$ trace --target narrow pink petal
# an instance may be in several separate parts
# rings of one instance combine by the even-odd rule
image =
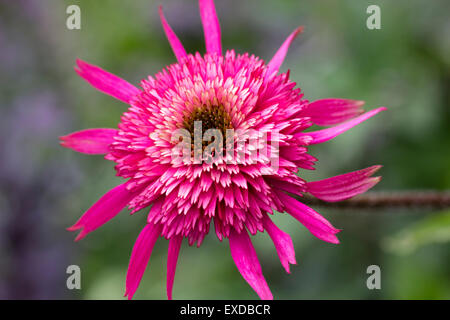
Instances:
[[[159,8],[159,13],[161,21],[163,27],[168,40],[176,57],[179,62],[181,62],[182,58],[186,56],[187,54],[181,42],[172,29],[168,23],[163,13],[163,10],[161,5]]]
[[[364,112],[361,107],[364,105],[364,101],[344,99],[327,98],[315,101],[308,104],[306,108],[302,111],[302,115],[310,117],[312,122],[317,125],[326,126],[338,124],[360,115]]]
[[[386,110],[385,106],[375,109],[365,113],[353,119],[343,123],[334,127],[316,131],[302,133],[298,135],[299,137],[304,136],[309,136],[313,139],[309,144],[315,144],[322,143],[334,138],[339,135],[366,120],[370,118],[380,112]]]
[[[305,223],[303,223],[306,228],[315,236],[319,239],[326,242],[334,244],[340,244],[339,240],[335,234],[333,233],[328,232],[313,225]],[[340,230],[336,231],[339,232]]]
[[[73,226],[68,228],[69,232],[81,229],[81,233],[77,236],[76,241],[80,240],[86,236],[90,232],[98,228],[113,218],[139,193],[135,191],[131,192],[126,188],[126,182],[112,189],[104,195],[90,208],[85,212],[82,216]]]
[[[88,129],[75,132],[65,136],[60,137],[61,142],[60,142],[62,146],[72,149],[78,152],[89,154],[104,154],[109,153],[109,148],[110,144],[114,141],[114,137],[117,133],[117,129]]]
[[[132,299],[138,287],[149,261],[154,246],[161,233],[162,226],[159,224],[147,224],[140,233],[134,245],[129,264],[126,279],[126,291],[124,296],[127,296],[130,301]]]
[[[296,37],[297,35],[303,31],[303,27],[301,26],[300,26],[291,33],[278,50],[267,66],[266,79],[271,79],[279,70],[285,58],[289,48],[292,42]]]
[[[275,191],[280,200],[285,207],[286,212],[292,216],[305,226],[311,233],[320,239],[327,242],[335,243],[339,243],[339,241],[335,235],[340,231],[332,226],[331,223],[318,213],[309,207],[298,201],[289,196],[281,191]]]
[[[177,263],[178,258],[181,245],[183,237],[181,236],[176,236],[171,238],[169,242],[168,254],[167,269],[167,296],[169,300],[172,300],[172,291],[174,280]]]
[[[272,300],[273,297],[262,273],[261,267],[255,251],[248,234],[244,229],[238,234],[234,229],[230,233],[229,240],[230,248],[232,257],[239,271],[243,277],[255,291],[262,300]]]
[[[381,177],[370,177],[383,166],[378,165],[367,168],[318,181],[311,182],[307,183],[308,192],[309,192],[316,197],[324,201],[333,202],[345,200],[362,193],[368,190],[380,181]]]
[[[98,67],[94,65],[89,64],[77,58],[77,67],[75,67],[75,71],[84,79],[88,82],[94,87],[100,91],[104,93],[112,96],[126,103],[129,103],[131,99],[135,96],[140,93],[140,90],[128,82]]]
[[[296,264],[295,253],[293,244],[292,240],[289,235],[278,228],[271,220],[268,215],[264,215],[263,222],[264,228],[268,233],[274,244],[278,254],[281,263],[285,269],[287,273],[291,273],[290,272],[289,264]]]
[[[216,53],[220,56],[222,54],[221,41],[221,32],[220,27],[213,0],[199,0],[200,14],[203,26],[205,39],[206,49],[207,53]]]

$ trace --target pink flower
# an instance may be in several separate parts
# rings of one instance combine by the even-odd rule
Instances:
[[[69,230],[81,230],[77,240],[82,238],[114,217],[126,206],[134,212],[149,207],[148,221],[138,237],[132,252],[126,280],[126,295],[130,300],[137,289],[157,239],[161,236],[169,240],[167,271],[167,295],[171,300],[174,276],[181,243],[184,238],[199,247],[213,222],[218,240],[228,239],[233,260],[242,276],[262,299],[272,299],[272,295],[261,271],[257,256],[249,236],[266,230],[273,242],[283,267],[289,272],[289,264],[297,264],[291,237],[274,225],[270,217],[274,211],[289,213],[319,239],[335,244],[339,243],[336,234],[340,231],[318,213],[293,197],[308,193],[325,201],[341,201],[364,192],[376,184],[381,177],[371,177],[381,166],[375,166],[315,182],[308,182],[297,175],[298,168],[312,170],[316,159],[308,153],[308,147],[331,139],[385,109],[381,107],[363,114],[361,101],[341,99],[325,99],[309,102],[289,78],[289,73],[278,73],[292,40],[303,30],[299,27],[285,41],[269,63],[249,54],[236,54],[232,49],[222,54],[220,29],[213,0],[199,0],[206,43],[206,54],[188,54],[160,11],[163,27],[178,61],[157,74],[142,81],[139,88],[118,77],[78,59],[76,71],[95,88],[130,105],[129,109],[123,114],[117,129],[88,129],[61,137],[62,145],[79,152],[90,154],[106,154],[105,158],[115,162],[117,174],[127,181],[108,192],[83,215]],[[207,161],[200,155],[201,162],[173,161],[173,153],[179,140],[173,141],[174,132],[183,128],[196,141],[197,134],[193,127],[194,123],[201,120],[205,129],[218,129],[220,133],[233,129],[231,145],[240,156],[223,152],[226,148],[215,148],[211,155],[217,155],[214,161]],[[303,131],[314,124],[333,127],[315,131]],[[250,141],[263,135],[267,143],[263,145]],[[195,157],[194,153],[188,153],[188,161]],[[260,150],[266,146],[270,156]],[[248,143],[244,148],[238,142]],[[205,149],[200,141],[200,151]],[[276,166],[271,160],[276,159]]]

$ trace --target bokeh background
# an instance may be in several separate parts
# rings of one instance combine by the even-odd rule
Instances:
[[[167,18],[189,52],[204,51],[203,35],[196,1],[176,0],[106,0],[98,1],[76,0],[0,0],[0,299],[123,299],[126,269],[132,246],[146,218],[144,212],[129,216],[125,210],[113,220],[79,243],[72,242],[75,235],[65,230],[104,193],[119,183],[112,164],[101,157],[78,154],[58,146],[58,137],[77,130],[94,127],[115,127],[126,105],[93,89],[73,72],[76,57],[86,60],[135,83],[175,61],[160,24],[156,9],[162,3]],[[223,47],[254,54],[269,60],[287,35],[298,25],[305,25],[305,32],[294,43],[283,66],[311,100],[328,97],[348,98],[366,100],[368,109],[384,105],[390,109],[332,141],[311,148],[311,153],[320,159],[315,172],[299,172],[308,179],[318,179],[382,163],[383,180],[373,191],[450,190],[450,2],[446,0],[357,1],[255,0],[215,0],[222,28]],[[319,241],[293,219],[285,215],[277,215],[276,222],[293,237],[298,265],[291,267],[291,275],[285,274],[267,234],[259,234],[254,241],[264,273],[275,297],[281,299],[450,299],[450,212],[431,208],[351,210],[316,208],[337,227],[343,229],[338,246]],[[256,295],[240,276],[232,261],[227,244],[219,242],[211,231],[200,249],[183,245],[174,284],[174,297],[178,299],[255,299]],[[165,299],[165,272],[167,241],[158,241],[135,299]],[[81,30],[67,30],[66,9],[72,3],[81,7]],[[368,290],[366,268],[373,264],[381,266],[382,290]],[[66,268],[71,264],[79,265],[82,272],[81,290],[68,290]],[[368,30],[366,9],[372,3],[381,7],[381,30]]]

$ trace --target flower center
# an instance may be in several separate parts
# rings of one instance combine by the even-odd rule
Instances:
[[[227,129],[233,129],[231,118],[222,105],[216,106],[209,106],[204,105],[194,109],[189,116],[184,116],[182,126],[191,133],[191,141],[194,141],[195,138],[202,142],[202,136],[207,130],[211,129],[215,129],[220,131],[225,140]],[[198,130],[199,126],[195,124],[196,120],[201,122],[201,130]],[[208,142],[203,141],[202,145],[205,146]]]

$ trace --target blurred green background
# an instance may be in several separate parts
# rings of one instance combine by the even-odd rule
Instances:
[[[131,216],[124,212],[79,243],[73,243],[74,234],[65,230],[104,193],[119,183],[112,164],[101,157],[78,154],[58,146],[58,136],[90,127],[116,127],[126,105],[93,89],[73,71],[76,57],[95,64],[136,84],[175,60],[159,22],[157,8],[162,3],[167,18],[189,52],[204,52],[203,35],[197,1],[105,0],[97,1],[77,0],[0,0],[0,148],[0,299],[123,299],[126,271],[131,248],[146,219],[145,211]],[[292,30],[299,25],[305,26],[305,32],[294,42],[283,66],[310,100],[332,97],[366,100],[366,110],[385,105],[389,110],[329,142],[310,148],[319,161],[314,172],[299,171],[302,177],[314,180],[383,163],[382,182],[373,190],[450,190],[450,2],[446,0],[356,1],[327,1],[215,0],[221,25],[224,49],[253,53],[268,60]],[[259,234],[254,241],[264,273],[276,299],[450,299],[449,212],[422,208],[370,210],[316,208],[337,227],[342,229],[339,246],[321,242],[293,219],[279,214],[275,220],[293,239],[298,262],[289,275],[285,273],[267,234]],[[257,297],[235,268],[226,242],[220,243],[211,231],[200,249],[183,244],[174,285],[174,299],[253,299]],[[167,241],[159,240],[135,299],[165,299],[165,271]],[[78,264],[82,271],[82,289],[69,291],[66,287],[66,266]],[[66,9],[72,3],[81,7],[81,30],[67,30]],[[371,3],[381,7],[381,30],[368,30],[366,9]],[[381,290],[368,290],[366,268],[373,263],[381,268]]]

